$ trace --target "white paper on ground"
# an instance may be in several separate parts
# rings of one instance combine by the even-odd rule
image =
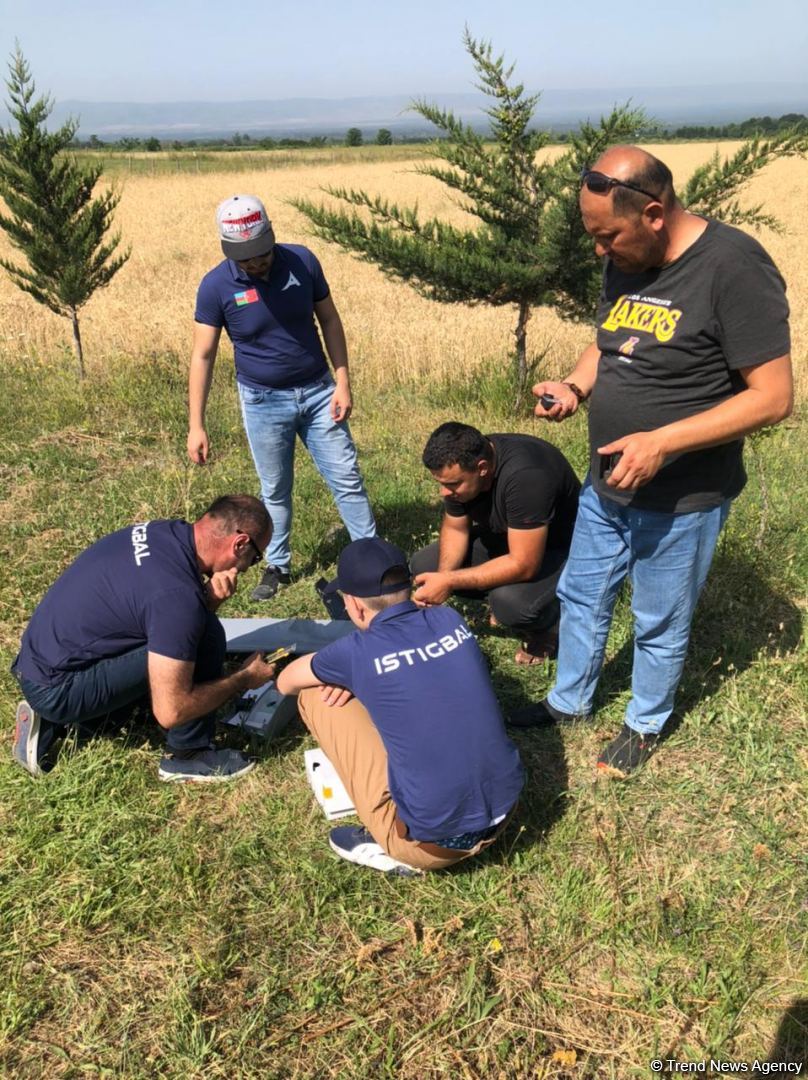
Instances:
[[[320,747],[304,751],[306,774],[315,796],[327,819],[332,820],[354,814],[355,810],[350,797],[332,764]]]

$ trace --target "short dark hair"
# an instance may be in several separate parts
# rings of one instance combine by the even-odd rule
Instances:
[[[425,467],[433,472],[457,463],[463,470],[473,470],[479,460],[493,461],[493,449],[489,440],[477,429],[469,425],[458,422],[446,422],[438,427],[430,436],[423,451],[422,460]]]
[[[248,532],[254,540],[271,529],[271,520],[263,503],[257,497],[241,494],[219,496],[207,509],[202,516],[209,516],[217,523],[220,532],[228,535],[241,530]]]
[[[621,178],[656,195],[661,203],[668,209],[676,199],[671,170],[660,160],[650,154],[646,154],[642,165],[629,175]],[[640,214],[649,201],[647,195],[623,186],[614,186],[613,191],[613,200],[612,205],[615,215],[626,216],[631,213]]]
[[[380,584],[382,588],[397,585],[401,586],[400,590],[390,593],[386,593],[376,597],[361,598],[362,603],[372,611],[378,612],[403,601],[402,598],[409,598],[411,583],[411,576],[408,566],[396,566],[385,572],[381,579]]]

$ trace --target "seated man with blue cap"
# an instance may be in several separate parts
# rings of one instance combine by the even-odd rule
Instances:
[[[507,737],[485,660],[471,631],[455,609],[439,606],[421,608],[410,600],[411,574],[404,551],[380,538],[357,540],[346,547],[339,558],[337,579],[328,587],[340,591],[355,631],[316,652],[293,661],[276,680],[283,694],[299,693],[299,714],[335,768],[352,799],[362,825],[336,827],[329,838],[332,849],[347,861],[404,876],[451,866],[492,844],[509,818],[523,786],[523,772],[516,746]]]

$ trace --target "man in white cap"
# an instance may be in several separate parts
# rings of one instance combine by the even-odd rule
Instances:
[[[200,465],[207,461],[210,447],[205,424],[205,413],[222,327],[233,341],[237,382],[244,425],[260,484],[262,497],[273,523],[272,539],[266,554],[267,565],[261,581],[252,594],[253,600],[269,600],[289,579],[291,564],[292,491],[295,439],[299,435],[335,498],[337,508],[352,540],[375,537],[376,529],[347,421],[353,407],[344,330],[321,267],[313,253],[302,245],[278,244],[262,201],[251,195],[236,195],[219,204],[216,219],[225,260],[203,277],[197,297],[189,383],[189,430],[187,446],[190,459]],[[326,362],[326,352],[333,368],[333,377]]]

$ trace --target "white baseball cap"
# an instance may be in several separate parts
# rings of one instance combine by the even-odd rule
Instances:
[[[275,236],[271,224],[262,201],[253,195],[239,194],[225,200],[217,207],[216,218],[223,252],[225,256],[237,261],[242,261],[269,254],[275,243]]]

